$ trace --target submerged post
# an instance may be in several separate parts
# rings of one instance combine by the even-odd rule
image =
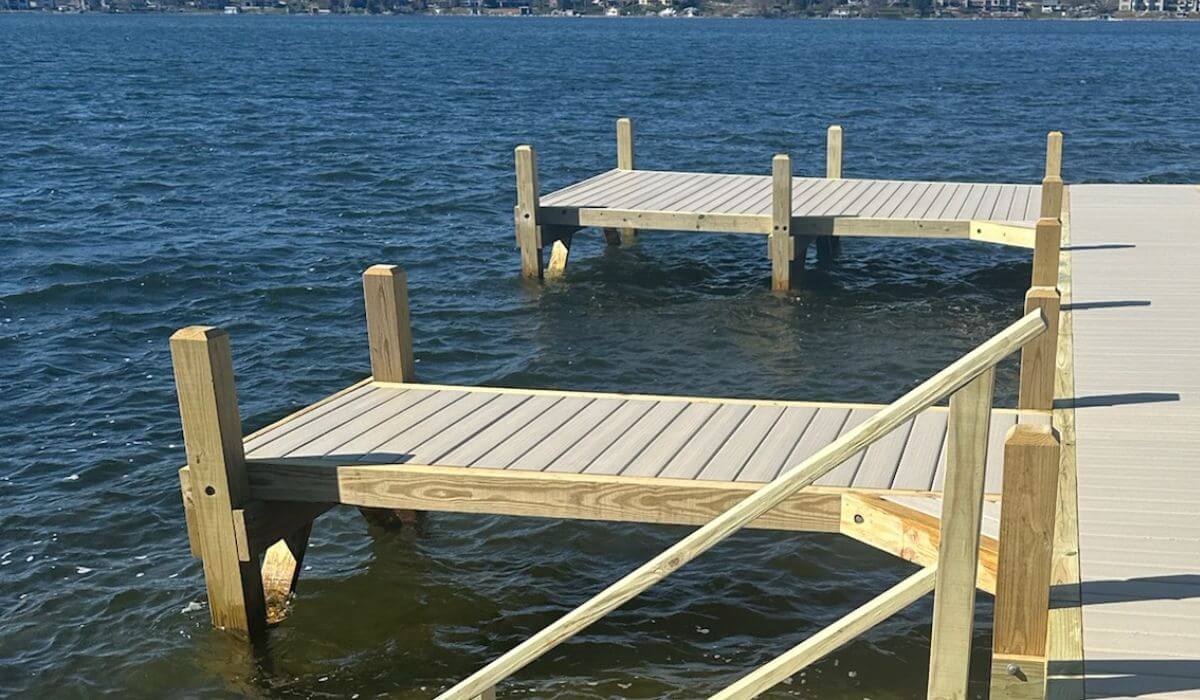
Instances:
[[[412,381],[415,377],[411,327],[406,272],[396,265],[374,265],[363,273],[363,284],[372,374],[375,381],[400,383]]]
[[[831,179],[840,179],[842,175],[843,131],[841,125],[831,125],[827,131],[826,178]],[[841,251],[841,238],[831,235],[816,237],[816,248],[818,264],[830,264],[834,262]]]
[[[252,640],[265,632],[266,618],[262,580],[256,561],[241,561],[234,526],[234,510],[243,508],[250,499],[229,339],[224,331],[212,327],[192,326],[178,331],[171,337],[170,345],[192,491],[196,530],[213,626]]]
[[[965,700],[967,692],[984,487],[985,467],[992,405],[995,371],[993,367],[982,373],[951,396],[946,450],[947,458],[933,618],[928,693],[929,700]]]
[[[616,125],[617,147],[617,170],[631,171],[635,169],[633,124],[630,118],[622,117],[617,120]],[[637,242],[637,229],[624,227],[604,229],[604,234],[608,245],[631,245]]]
[[[791,230],[792,190],[792,173],[790,157],[785,154],[777,154],[772,161],[772,225],[768,243],[769,254],[772,264],[772,290],[777,291],[787,291],[798,285],[803,275],[804,262],[803,251],[798,251]]]
[[[1059,468],[1061,448],[1058,434],[1052,427],[1018,424],[1009,431],[1005,441],[999,549],[992,656],[991,697],[997,700],[1040,700],[1045,697],[1047,629]]]
[[[1059,316],[1061,304],[1061,293],[1054,286],[1034,286],[1027,291],[1025,302],[1025,313],[1040,309],[1047,322],[1047,330],[1024,346],[1021,351],[1018,408],[1049,411],[1053,408]]]
[[[534,149],[528,145],[520,145],[515,150],[516,179],[517,187],[517,201],[515,212],[517,242],[521,250],[522,274],[526,279],[541,279],[543,272],[541,232],[537,219],[537,212],[539,204],[539,190],[537,172],[536,155]]]

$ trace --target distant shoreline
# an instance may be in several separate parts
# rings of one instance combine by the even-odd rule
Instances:
[[[652,13],[637,15],[608,16],[601,14],[535,14],[489,13],[477,14],[462,12],[301,12],[256,8],[239,8],[238,13],[212,9],[179,9],[119,11],[69,10],[45,8],[18,9],[2,8],[0,14],[62,16],[88,15],[123,16],[207,16],[340,17],[395,17],[501,19],[622,20],[652,19],[657,20],[787,20],[810,21],[878,21],[883,22],[904,21],[959,22],[992,21],[1082,22],[1191,22],[1200,20],[1200,16],[1142,15],[1122,16],[1111,15],[1071,16],[997,16],[993,15],[957,16],[904,16],[862,17],[789,15],[784,16],[703,14],[691,16],[662,16]]]

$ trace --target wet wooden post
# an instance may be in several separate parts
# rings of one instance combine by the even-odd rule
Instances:
[[[967,692],[984,488],[985,467],[992,406],[995,371],[993,367],[980,374],[951,396],[946,448],[947,459],[934,605],[928,692],[929,700],[966,700]]]
[[[268,548],[263,557],[262,576],[267,623],[277,624],[287,616],[289,604],[296,589],[312,527],[311,521],[287,537],[276,542]]]
[[[540,227],[537,220],[537,212],[539,204],[539,190],[537,172],[536,155],[534,149],[528,145],[520,145],[515,150],[516,177],[517,187],[517,203],[515,209],[516,239],[521,251],[522,275],[528,279],[540,280],[543,275],[543,253]]]
[[[785,154],[779,154],[773,157],[772,168],[772,228],[769,235],[768,250],[772,265],[772,290],[777,291],[788,291],[799,285],[802,279],[804,270],[804,255],[808,239],[803,240],[803,246],[798,245],[792,235],[791,226],[792,194],[792,173],[790,157]]]
[[[410,382],[415,379],[415,363],[412,345],[412,335],[406,272],[397,265],[373,265],[362,274],[372,377],[374,381],[399,383]],[[420,525],[424,515],[416,511],[359,507],[360,512],[369,523],[386,528],[393,528],[408,524]]]
[[[842,179],[843,132],[842,127],[838,125],[831,125],[827,131],[826,178],[831,179]],[[841,253],[841,238],[832,235],[816,237],[816,248],[818,264],[832,264]]]
[[[193,326],[178,331],[171,337],[170,344],[190,479],[198,549],[202,559],[211,617],[214,626],[247,639],[258,639],[266,629],[266,613],[261,575],[256,561],[242,561],[239,555],[234,514],[248,503],[250,490],[246,468],[229,339],[225,332],[213,327]]]
[[[630,171],[635,169],[633,124],[630,118],[622,117],[616,121],[617,151],[617,170]],[[637,242],[637,230],[633,228],[604,229],[606,240],[610,245],[621,245],[628,246]]]
[[[992,656],[991,697],[996,700],[1040,700],[1045,697],[1047,668],[1046,647],[1061,444],[1057,433],[1052,427],[1018,424],[1009,430],[1005,441],[999,549]]]

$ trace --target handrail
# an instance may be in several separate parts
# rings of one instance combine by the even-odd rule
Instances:
[[[784,472],[743,500],[562,617],[437,697],[437,700],[470,700],[481,694],[645,590],[754,520],[919,413],[958,390],[1045,331],[1049,325],[1040,309],[1035,309],[875,414],[795,467]]]
[[[902,581],[826,627],[801,643],[711,696],[710,700],[744,700],[756,697],[897,613],[934,589],[937,568],[935,564],[913,574]]]

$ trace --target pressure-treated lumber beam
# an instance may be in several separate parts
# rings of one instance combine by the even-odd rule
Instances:
[[[249,472],[255,497],[320,502],[332,499],[344,504],[381,509],[397,509],[688,525],[704,524],[755,492],[761,484],[677,479],[395,464],[385,465],[348,465],[333,469],[316,465],[251,463]],[[842,493],[797,493],[747,527],[797,531],[838,532]]]
[[[1046,654],[1050,589],[1061,448],[1059,437],[1052,427],[1018,424],[1009,431],[1005,443],[1000,547],[993,633],[993,653],[992,698],[999,700],[1029,700],[1045,698]]]
[[[990,387],[986,409],[982,408],[980,381],[990,386],[995,364],[1046,328],[1039,314],[1030,313],[817,452],[780,476],[624,577],[455,686],[438,696],[440,700],[467,700],[498,683],[662,579],[790,497],[946,395],[971,386],[956,402],[952,398],[951,412],[971,414],[959,419],[959,423],[969,419],[974,433],[981,422],[985,437],[990,413]],[[973,601],[975,564],[983,485],[982,460],[986,453],[986,436],[979,451],[977,468],[979,501],[975,508],[975,535],[965,556],[969,558],[970,569],[956,574],[970,591]],[[962,546],[966,537],[945,535],[957,544],[949,548],[943,540],[943,555]],[[951,465],[963,461],[964,455],[951,447]],[[948,485],[963,477],[950,476]],[[970,409],[960,407],[965,398]],[[950,513],[957,506],[948,505]]]
[[[194,488],[195,528],[202,560],[213,626],[246,638],[258,638],[265,629],[266,617],[261,578],[257,563],[240,560],[234,529],[233,510],[244,506],[250,499],[229,340],[227,333],[215,328],[195,326],[179,330],[171,338],[170,344],[189,471]]]
[[[947,441],[947,469],[944,491],[938,566],[934,603],[928,694],[929,700],[966,700],[975,598],[986,460],[995,371],[993,366],[951,396]]]
[[[822,629],[811,637],[711,697],[711,700],[748,700],[756,697],[866,632],[933,590],[936,577],[936,566],[920,570],[858,608]]]
[[[926,567],[937,564],[941,534],[939,518],[884,499],[880,495],[849,491],[842,496],[841,533],[911,563]],[[998,552],[998,542],[991,537],[981,535],[976,586],[987,593],[995,593]]]
[[[521,250],[522,274],[526,279],[541,279],[543,274],[542,247],[540,224],[538,220],[539,194],[536,154],[531,145],[520,145],[515,150],[516,181],[517,187],[517,202],[515,210],[515,220],[517,242]]]
[[[415,364],[413,355],[411,326],[406,274],[404,270],[394,265],[374,265],[363,273],[363,284],[372,375],[376,381],[400,382],[411,381],[415,378]]]
[[[1051,410],[1053,406],[1059,319],[1061,304],[1061,295],[1054,286],[1036,286],[1028,289],[1025,300],[1025,313],[1040,309],[1047,320],[1048,328],[1046,333],[1027,344],[1021,352],[1018,404],[1019,409]]]

